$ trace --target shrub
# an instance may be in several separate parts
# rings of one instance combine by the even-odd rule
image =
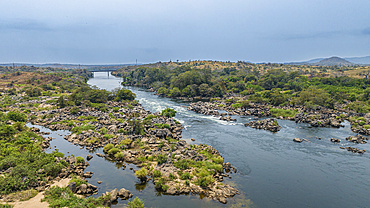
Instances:
[[[180,176],[181,181],[182,180],[187,180],[192,178],[193,176],[188,172],[186,172],[184,173]]]
[[[174,174],[170,173],[169,176],[170,179],[172,180],[177,179],[177,176]]]
[[[68,124],[68,126],[75,126],[74,122],[73,121],[69,121]]]
[[[103,198],[102,197],[96,198],[98,199],[92,198],[93,197],[87,198],[79,197],[72,192],[68,187],[61,188],[57,186],[53,187],[52,187],[45,191],[45,198],[41,200],[43,201],[47,201],[48,202],[50,207],[87,207],[91,208],[98,207],[102,207]]]
[[[75,177],[72,177],[71,181],[68,183],[76,182],[76,187],[78,187],[83,184],[87,184],[87,182],[86,181],[81,179],[74,176]]]
[[[119,111],[119,107],[113,107],[113,112],[118,112]]]
[[[270,111],[271,115],[275,117],[281,116],[285,118],[290,117],[294,117],[298,112],[297,110],[281,109],[275,108],[271,108]]]
[[[150,114],[143,120],[150,120],[157,117],[157,116],[152,115],[154,114]]]
[[[119,152],[120,152],[120,149],[116,148],[113,148],[109,150],[108,153],[110,155],[114,155]]]
[[[114,155],[115,157],[115,158],[119,159],[123,159],[124,155],[124,153],[123,152],[119,152]]]
[[[174,164],[175,166],[176,167],[182,170],[185,170],[191,167],[194,163],[194,161],[185,159],[182,159],[180,160]]]
[[[154,170],[153,172],[153,176],[154,178],[161,177],[162,173],[161,175],[161,171],[157,170]]]
[[[144,181],[146,178],[147,174],[147,170],[145,168],[141,168],[141,169],[135,172],[135,176],[139,178],[140,180]]]
[[[106,145],[105,145],[103,149],[104,152],[107,152],[113,148],[114,148],[114,145],[110,143]]]
[[[85,161],[83,157],[79,156],[76,157],[76,163],[78,164],[86,162]]]
[[[363,125],[367,123],[364,121],[360,121],[358,124],[362,126]]]
[[[120,145],[130,145],[132,143],[132,139],[126,138],[128,139],[125,139],[121,140]]]
[[[103,137],[107,139],[110,139],[114,137],[114,135],[112,134],[105,134]]]
[[[126,135],[129,133],[123,129],[120,129],[116,132],[118,133],[122,133]]]
[[[205,187],[213,183],[214,181],[213,177],[210,175],[202,177],[200,177],[198,178],[197,182],[199,186]]]
[[[216,156],[218,157],[214,157],[213,156],[212,161],[218,164],[223,164],[224,160],[225,159],[220,156]]]
[[[161,115],[169,118],[175,117],[176,113],[176,112],[175,110],[170,108],[165,108],[167,109],[162,110]]]
[[[136,98],[136,94],[132,93],[130,90],[126,89],[122,89],[117,92],[115,100],[117,101],[126,100],[134,100]]]
[[[129,199],[129,201],[127,205],[129,205],[126,207],[131,208],[144,208],[144,205],[143,200],[137,197],[131,201]]]
[[[108,130],[104,127],[103,127],[99,130],[100,134],[104,135],[107,134]]]
[[[189,180],[186,180],[185,183],[186,186],[189,186],[190,184]]]
[[[231,105],[234,109],[241,108],[242,104],[241,106],[241,103],[236,103]]]
[[[151,161],[155,160],[154,159],[154,158],[151,154],[149,157],[148,155],[148,160]]]
[[[159,154],[161,155],[158,155],[156,159],[158,163],[158,164],[162,164],[166,162],[167,160],[167,155]]]
[[[16,122],[26,122],[27,120],[27,116],[25,114],[12,111],[9,111],[7,114],[8,119],[11,120],[12,120]]]
[[[93,130],[96,128],[92,125],[90,124],[86,124],[88,125],[77,126],[71,129],[72,132],[78,134],[79,134],[83,131]]]
[[[69,112],[74,115],[78,114],[79,110],[79,108],[75,106],[76,107],[72,107]]]

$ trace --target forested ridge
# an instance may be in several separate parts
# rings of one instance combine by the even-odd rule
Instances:
[[[129,85],[144,86],[152,89],[161,95],[174,98],[181,97],[195,98],[198,97],[208,98],[230,96],[247,96],[249,101],[257,103],[267,103],[275,106],[294,105],[303,105],[309,107],[322,106],[334,108],[336,104],[346,104],[348,108],[352,109],[358,112],[367,112],[368,108],[370,91],[370,81],[367,77],[370,67],[349,66],[345,67],[333,66],[326,67],[320,66],[294,66],[278,64],[254,64],[243,62],[232,63],[224,62],[212,64],[200,61],[200,62],[185,63],[174,65],[173,63],[159,65],[157,64],[153,65],[161,67],[154,67],[150,65],[126,68],[117,71],[113,74],[123,77],[123,85]]]

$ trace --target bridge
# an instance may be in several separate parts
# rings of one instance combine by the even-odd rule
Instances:
[[[116,69],[86,69],[86,71],[93,72],[93,73],[96,72],[107,72],[109,78],[110,72],[118,70]]]

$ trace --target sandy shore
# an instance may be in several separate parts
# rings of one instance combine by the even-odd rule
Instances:
[[[23,201],[13,202],[7,203],[15,206],[13,207],[16,208],[25,208],[23,207],[32,208],[48,208],[49,204],[46,202],[41,202],[41,198],[42,200],[44,197],[44,191],[43,191],[41,192],[40,192],[34,197],[27,201]],[[56,182],[51,185],[52,187],[55,186],[64,187],[68,185],[71,179],[67,178]],[[1,203],[5,204],[4,202],[0,202]]]

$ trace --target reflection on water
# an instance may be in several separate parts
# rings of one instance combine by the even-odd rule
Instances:
[[[250,117],[238,117],[236,122],[221,121],[216,117],[197,114],[186,109],[187,103],[166,98],[160,98],[140,88],[126,87],[135,93],[140,103],[148,110],[153,112],[162,110],[167,107],[174,108],[177,112],[176,119],[180,121],[185,128],[182,135],[187,142],[192,142],[189,138],[194,138],[196,143],[203,143],[211,145],[223,155],[226,161],[237,167],[239,173],[231,175],[233,179],[224,179],[226,183],[238,188],[242,194],[229,200],[228,204],[224,205],[199,196],[188,195],[174,196],[164,195],[156,191],[152,182],[141,184],[130,168],[138,169],[134,165],[130,164],[123,170],[121,166],[94,155],[87,170],[95,173],[89,182],[99,187],[99,195],[115,188],[125,188],[131,191],[137,197],[144,199],[146,207],[325,207],[367,207],[370,203],[370,179],[369,144],[356,145],[348,142],[344,139],[353,134],[347,121],[345,127],[340,129],[328,128],[312,128],[306,124],[297,124],[291,121],[277,120],[282,127],[279,132],[275,133],[242,126],[252,118]],[[57,138],[50,143],[52,147],[56,146],[61,152],[79,155],[86,157],[90,152],[69,143],[57,134],[65,135],[69,131],[58,131],[49,136]],[[120,79],[111,76],[107,77],[107,73],[95,73],[95,77],[87,83],[109,90],[119,87]],[[354,146],[368,151],[361,156],[338,148],[341,146]],[[291,140],[296,137],[309,139],[309,142],[295,143]],[[329,140],[333,137],[341,139],[340,143],[334,144]],[[123,207],[126,201],[119,201],[115,207]],[[317,141],[316,136],[323,138]],[[104,181],[97,185],[96,181]],[[95,151],[101,153],[101,148]]]

